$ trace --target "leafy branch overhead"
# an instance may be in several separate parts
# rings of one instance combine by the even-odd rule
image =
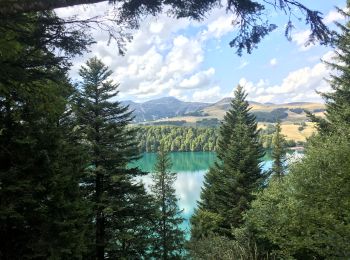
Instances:
[[[225,6],[218,0],[151,0],[147,1],[133,0],[109,0],[113,13],[113,18],[99,20],[99,18],[82,21],[76,20],[77,23],[82,22],[95,24],[100,30],[102,26],[109,34],[110,39],[115,39],[120,47],[121,54],[124,50],[125,41],[129,40],[129,36],[124,29],[137,29],[144,18],[149,15],[156,16],[162,13],[166,13],[170,16],[177,18],[187,18],[200,21],[205,19],[214,8],[225,7],[226,12],[235,16],[231,26],[237,27],[234,37],[229,43],[231,47],[235,49],[238,55],[242,55],[243,50],[250,54],[257,46],[264,37],[277,28],[276,24],[270,23],[267,11],[272,8],[277,12],[283,13],[288,17],[286,22],[285,35],[290,41],[291,37],[291,32],[294,27],[294,21],[302,20],[310,26],[310,34],[309,39],[306,44],[317,42],[321,44],[330,44],[332,41],[332,33],[322,21],[322,15],[319,11],[310,9],[296,0],[255,0],[227,0]],[[1,0],[0,5],[0,18],[13,17],[21,13],[40,11],[85,4],[91,4],[108,1],[104,0],[29,0],[25,1],[19,0]],[[75,19],[68,19],[67,22],[72,23]],[[113,26],[108,25],[112,20]]]

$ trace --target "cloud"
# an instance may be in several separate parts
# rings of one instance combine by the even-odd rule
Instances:
[[[183,89],[176,88],[172,88],[168,93],[168,96],[171,96],[183,101],[190,101],[187,95],[183,93]]]
[[[277,64],[277,60],[278,59],[274,58],[270,60],[270,65],[272,66],[276,66]]]
[[[235,28],[232,22],[234,20],[234,16],[230,15],[227,15],[223,16],[221,12],[221,11],[213,15],[217,17],[212,21],[208,23],[207,28],[207,29],[202,32],[202,35],[203,39],[214,38],[219,39],[223,36],[230,32],[234,31]]]
[[[306,51],[310,49],[315,46],[314,44],[310,43],[310,44],[308,43],[309,37],[311,33],[311,31],[309,30],[303,30],[305,31],[300,31],[292,35],[292,41],[296,43],[299,48],[300,51]]]
[[[336,10],[332,10],[325,16],[324,20],[323,20],[326,25],[328,25],[332,23],[340,21],[345,19],[344,15],[343,15]],[[346,11],[346,8],[342,9],[345,11]]]
[[[201,43],[195,39],[190,39],[182,35],[175,37],[168,52],[164,54],[157,49],[157,45],[153,46],[144,53],[135,54],[131,55],[130,53],[126,56],[127,58],[122,65],[117,66],[115,70],[115,78],[121,85],[121,90],[138,98],[144,98],[151,97],[162,94],[167,90],[179,87],[191,89],[199,87],[202,85],[209,85],[211,76],[216,72],[212,68],[205,71],[198,70],[203,60],[203,51],[201,47]],[[198,71],[197,74],[193,72]]]
[[[299,31],[293,34],[292,37],[292,41],[296,43],[299,48],[300,51],[306,51],[314,47],[316,45],[308,42],[311,32],[308,28],[308,30]],[[343,15],[336,10],[331,10],[325,17],[323,21],[326,25],[330,25],[334,22],[338,22],[346,19],[345,18],[344,15]],[[344,11],[348,11],[346,7],[342,8]]]
[[[112,8],[108,8],[111,6],[108,6],[108,2],[101,2],[96,4],[88,5],[79,5],[68,7],[55,9],[56,14],[60,17],[63,18],[67,18],[75,16],[79,16],[79,19],[88,19],[94,17],[101,16],[105,16],[111,14],[112,10]]]
[[[179,87],[189,89],[193,89],[207,86],[211,83],[211,79],[214,74],[215,74],[215,69],[213,68],[207,69],[209,70],[199,72],[195,74],[188,79],[184,79],[179,85]]]
[[[221,92],[221,90],[219,86],[214,86],[214,87],[204,90],[200,90],[196,91],[193,93],[191,101],[204,102],[214,102],[223,97],[224,96]]]
[[[204,22],[198,22],[186,19],[176,19],[163,14],[158,17],[146,17],[139,29],[133,32],[133,40],[126,44],[127,51],[125,56],[119,56],[115,41],[108,45],[108,34],[102,30],[92,30],[91,33],[96,42],[91,48],[91,52],[73,60],[73,65],[70,75],[74,80],[79,80],[78,71],[88,58],[96,56],[102,60],[113,72],[112,78],[120,84],[120,91],[124,96],[138,100],[167,94],[186,99],[192,95],[193,89],[202,88],[206,89],[212,87],[216,70],[203,66],[204,52],[207,42],[212,39],[217,39],[234,30],[232,23],[232,16],[226,14],[225,9],[215,9],[209,17]],[[58,14],[62,17],[77,15],[85,18],[97,15],[113,15],[112,10],[106,3],[92,5],[71,7],[58,10]],[[193,30],[190,34],[185,34],[187,29]],[[179,93],[178,88],[183,89]]]
[[[198,40],[188,38],[182,35],[178,35],[173,41],[173,47],[166,57],[167,67],[167,72],[176,73],[178,72],[183,73],[190,72],[197,68],[197,66],[204,60],[203,54],[203,50],[201,44]]]
[[[261,79],[256,83],[249,81],[244,78],[240,78],[239,84],[243,86],[248,94],[248,99],[259,102],[268,102],[283,103],[303,100],[320,102],[322,99],[318,93],[317,95],[316,90],[323,92],[330,90],[330,86],[324,79],[330,75],[330,71],[324,63],[320,62],[312,67],[304,67],[291,72],[284,78],[280,84],[275,85],[271,85],[268,80]],[[334,52],[328,52],[322,56],[322,60],[331,60]]]
[[[219,40],[223,36],[236,30],[232,24],[233,16],[223,15],[223,10],[214,10],[204,24],[184,19],[176,19],[163,15],[157,18],[152,17],[146,18],[139,29],[133,33],[133,41],[127,44],[127,52],[125,56],[118,56],[117,46],[113,42],[107,47],[107,34],[100,30],[95,30],[91,32],[97,43],[92,46],[91,53],[74,60],[71,75],[74,80],[78,78],[77,71],[87,58],[94,56],[101,58],[110,68],[113,72],[113,79],[120,84],[121,96],[140,100],[161,95],[169,95],[184,100],[212,102],[226,96],[215,83],[215,69],[203,65],[206,43],[212,39]],[[293,100],[320,100],[319,96],[315,93],[315,89],[328,89],[328,85],[321,79],[329,74],[324,64],[320,63],[312,67],[306,67],[289,73],[281,83],[276,85],[271,85],[265,78],[255,82],[251,82],[243,77],[239,83],[244,86],[249,94],[249,99],[264,102],[285,102]],[[105,3],[91,6],[70,8],[59,11],[60,15],[72,15],[77,12],[80,17],[90,17],[97,14],[105,14],[107,9],[111,10]],[[310,30],[296,32],[293,36],[293,40],[302,51],[309,50],[312,46],[305,47]],[[331,12],[324,18],[328,21],[340,18]],[[237,69],[241,69],[249,65],[248,61],[242,59]],[[279,63],[276,58],[272,58],[269,62],[270,66],[275,66]],[[191,29],[191,33],[186,33],[187,29]]]
[[[338,50],[334,50],[336,51],[329,51],[322,56],[321,60],[327,62],[331,62],[333,61],[334,63],[334,59],[336,58],[336,52],[338,52]],[[339,62],[338,60],[337,62]]]

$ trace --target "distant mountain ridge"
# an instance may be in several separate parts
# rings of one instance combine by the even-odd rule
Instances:
[[[174,97],[165,97],[161,98],[148,101],[141,103],[130,101],[122,101],[122,105],[128,105],[130,110],[134,111],[133,113],[135,118],[134,121],[139,122],[152,121],[172,117],[181,116],[199,111],[211,105],[210,103],[190,102],[186,102],[179,100]]]
[[[224,98],[214,103],[196,102],[188,102],[182,101],[174,97],[164,97],[140,103],[131,101],[122,101],[122,105],[128,105],[129,109],[133,111],[134,119],[134,123],[164,120],[184,120],[184,117],[198,117],[198,120],[205,118],[216,118],[221,120],[230,106],[231,98],[229,97]],[[322,116],[324,109],[324,104],[309,102],[293,102],[284,104],[262,103],[252,101],[248,101],[251,106],[251,110],[257,117],[258,121],[265,122],[265,121],[270,122],[271,118],[278,117],[283,120],[295,121],[306,120],[306,116],[303,110],[306,109]]]

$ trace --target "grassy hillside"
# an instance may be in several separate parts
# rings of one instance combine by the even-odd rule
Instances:
[[[302,110],[308,110],[314,112],[318,116],[323,116],[324,104],[319,103],[303,102],[298,102],[282,104],[264,104],[256,102],[250,102],[251,108],[252,113],[270,113],[274,111],[280,110],[284,110],[289,115],[281,120],[286,122],[290,121],[291,122],[302,122],[307,120],[306,115]],[[230,99],[226,98],[212,105],[202,109],[203,114],[207,115],[208,117],[212,117],[217,118],[221,120],[230,106]]]
[[[264,116],[268,116],[275,121],[274,116],[279,115],[283,113],[287,114],[282,118],[280,118],[282,122],[293,122],[297,123],[306,122],[307,118],[304,109],[313,112],[316,116],[323,117],[324,115],[324,104],[318,103],[309,103],[303,102],[283,104],[264,104],[253,102],[251,104],[251,112],[257,115],[257,120],[260,122],[264,122]],[[217,118],[218,120],[222,120],[226,112],[229,107],[229,103],[220,103],[218,102],[201,110],[201,114],[204,116],[189,116],[187,115],[183,116],[169,117],[156,120],[153,122],[172,121],[185,121],[189,123],[195,123],[204,119],[208,119]],[[259,117],[263,119],[259,120]]]
[[[316,132],[316,129],[314,123],[307,122],[303,129],[299,129],[301,125],[299,124],[288,122],[283,122],[281,126],[282,130],[282,134],[285,135],[285,136],[287,140],[302,141],[306,141],[306,138],[310,137],[312,134]],[[258,123],[258,127],[263,129],[266,128],[269,123]]]
[[[274,118],[271,115],[276,115],[276,111],[281,112],[278,115],[282,113],[285,117],[281,119],[282,123],[282,132],[288,140],[300,141],[304,141],[313,134],[316,130],[313,123],[307,122],[307,117],[303,110],[305,109],[313,112],[318,116],[324,117],[324,105],[319,103],[314,103],[300,102],[284,104],[263,104],[255,102],[251,102],[251,111],[256,114],[258,119],[263,119],[270,114],[270,118]],[[182,116],[170,117],[149,122],[149,124],[176,124],[182,126],[202,126],[201,122],[208,120],[222,120],[229,106],[230,99],[225,99],[205,108],[201,111],[204,116]],[[266,128],[269,124],[273,124],[273,122],[259,122],[258,124],[259,128]]]

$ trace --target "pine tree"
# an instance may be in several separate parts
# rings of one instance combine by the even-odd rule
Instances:
[[[334,61],[326,63],[335,70],[329,82],[334,91],[322,94],[326,101],[326,118],[319,118],[309,113],[313,121],[317,123],[320,132],[308,140],[308,145],[303,158],[299,163],[291,166],[288,174],[284,177],[282,182],[271,182],[268,188],[263,191],[253,203],[252,208],[248,213],[246,220],[257,232],[257,237],[267,240],[274,245],[275,252],[281,254],[280,258],[286,259],[290,258],[303,259],[344,259],[349,258],[350,247],[348,242],[350,231],[349,219],[350,213],[349,208],[350,198],[349,194],[350,186],[350,148],[349,134],[350,124],[350,39],[350,23],[348,22],[344,25],[338,24],[342,33],[337,35]],[[344,16],[349,17],[350,13],[339,10]]]
[[[252,203],[252,207],[246,214],[246,226],[253,231],[261,250],[265,249],[272,250],[268,253],[277,253],[277,259],[348,259],[350,255],[350,223],[349,219],[350,213],[350,198],[349,194],[350,188],[350,149],[349,128],[343,132],[329,135],[318,135],[310,139],[303,159],[299,162],[290,166],[289,171],[280,181],[272,179],[267,188],[262,191]]]
[[[285,145],[285,139],[281,132],[281,124],[279,120],[276,125],[274,137],[273,135],[273,143],[272,160],[273,158],[272,172],[276,177],[281,178],[285,173],[285,156],[286,152]]]
[[[148,245],[140,248],[139,245],[143,243],[147,244],[144,240],[148,236],[147,232],[148,228],[144,223],[152,214],[151,201],[141,184],[134,184],[133,178],[143,173],[137,168],[127,168],[128,164],[139,157],[137,144],[134,140],[136,128],[129,128],[128,123],[132,121],[131,113],[128,108],[121,105],[115,98],[118,93],[117,89],[118,85],[113,83],[109,78],[112,73],[98,58],[91,58],[80,70],[80,76],[82,77],[81,92],[77,102],[77,114],[83,142],[87,144],[90,158],[89,173],[85,181],[87,194],[94,203],[95,239],[96,255],[97,259],[103,259],[107,256],[117,259],[128,256],[138,258],[137,254],[143,254],[147,249]],[[133,236],[138,236],[136,240]]]
[[[249,105],[246,99],[246,95],[242,87],[238,86],[234,94],[234,97],[231,103],[231,107],[225,116],[222,124],[220,128],[220,139],[218,144],[217,153],[218,160],[205,176],[205,179],[201,194],[201,198],[198,210],[192,219],[192,231],[199,237],[197,228],[200,221],[197,217],[203,211],[214,214],[217,225],[216,229],[210,227],[216,234],[231,236],[231,229],[238,227],[243,223],[243,214],[249,207],[251,202],[254,198],[253,192],[258,191],[264,176],[261,171],[260,164],[262,158],[264,154],[262,147],[258,140],[258,133],[257,126],[254,115],[249,113]]]
[[[349,69],[350,63],[350,23],[349,21],[344,25],[336,23],[340,30],[340,33],[337,33],[335,39],[335,47],[336,45],[335,55],[332,62],[325,62],[334,72],[328,81],[333,91],[326,93],[320,93],[326,102],[326,119],[318,118],[310,113],[308,114],[312,121],[316,122],[321,134],[326,133],[341,131],[341,129],[345,129],[350,127],[350,73]],[[350,12],[339,9],[338,10],[344,17],[349,18],[350,16]]]
[[[81,259],[86,250],[86,225],[89,208],[83,199],[79,185],[82,177],[85,160],[84,152],[79,150],[79,144],[71,137],[72,133],[66,113],[69,106],[69,100],[74,90],[68,81],[66,74],[67,68],[67,56],[76,54],[82,50],[79,46],[82,34],[78,31],[68,37],[65,27],[53,25],[58,19],[53,13],[17,16],[17,22],[3,21],[0,26],[0,61],[1,65],[0,76],[0,259]],[[66,55],[60,57],[54,56],[53,49],[60,50]],[[55,41],[58,34],[63,37],[65,43]],[[69,42],[69,47],[65,46]]]
[[[172,173],[170,170],[171,166],[171,162],[169,156],[162,144],[157,155],[157,161],[155,167],[155,172],[153,176],[153,185],[150,187],[154,195],[156,204],[159,209],[157,223],[155,226],[155,234],[156,238],[153,252],[153,256],[157,259],[179,259],[183,255],[185,238],[183,229],[181,230],[180,226],[184,220],[181,216],[181,212],[177,205],[177,199],[175,194],[174,183],[176,179],[176,173]]]

